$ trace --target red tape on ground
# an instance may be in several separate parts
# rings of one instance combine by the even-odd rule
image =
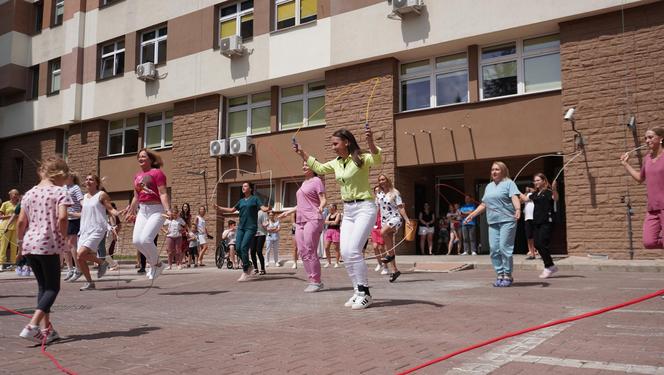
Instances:
[[[409,374],[436,363],[441,362],[453,357],[490,344],[530,332],[590,317],[621,308],[639,303],[659,296],[664,294],[664,289],[657,292],[643,296],[633,300],[612,306],[593,311],[583,314],[558,320],[548,323],[510,333],[473,345],[443,356],[436,358],[418,366],[411,368],[397,374],[402,375]]]
[[[56,358],[51,354],[46,351],[45,346],[46,341],[46,337],[42,340],[41,347],[41,353],[51,360],[54,365],[61,371],[69,375],[77,375],[77,373],[62,366]],[[0,306],[0,310],[1,309],[14,314],[31,319],[33,316],[26,314],[7,308],[3,306]]]

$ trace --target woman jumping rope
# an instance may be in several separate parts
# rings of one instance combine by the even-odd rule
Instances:
[[[372,298],[369,290],[367,266],[363,256],[363,246],[370,233],[376,219],[377,210],[369,180],[369,170],[373,165],[378,165],[382,162],[381,149],[375,145],[371,129],[365,123],[365,135],[370,152],[363,152],[358,145],[354,135],[346,129],[341,129],[334,132],[331,138],[331,147],[338,157],[325,163],[318,162],[315,157],[311,156],[296,144],[293,145],[294,151],[305,161],[312,171],[320,175],[334,172],[336,181],[341,187],[341,197],[344,202],[344,214],[341,226],[340,247],[345,266],[354,288],[354,293],[344,305],[355,310],[362,309],[371,306]]]

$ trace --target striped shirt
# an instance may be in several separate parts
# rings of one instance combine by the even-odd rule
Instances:
[[[82,211],[82,207],[81,203],[83,199],[83,195],[81,190],[79,186],[75,184],[71,185],[67,185],[66,188],[72,202],[72,205],[67,207],[68,217],[69,220],[74,220],[79,218],[72,216],[72,213],[79,213]]]

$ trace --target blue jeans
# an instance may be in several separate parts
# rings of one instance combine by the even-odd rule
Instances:
[[[493,224],[489,224],[488,230],[490,250],[490,254],[493,266],[498,275],[505,274],[511,275],[513,267],[513,252],[517,225],[517,221],[509,221]]]

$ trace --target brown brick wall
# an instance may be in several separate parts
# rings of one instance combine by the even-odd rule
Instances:
[[[0,154],[4,156],[0,160],[0,197],[3,201],[7,199],[6,194],[11,188],[17,188],[22,194],[39,182],[39,178],[37,174],[37,165],[41,159],[53,155],[62,151],[62,140],[63,134],[61,129],[54,129],[47,131],[39,132],[21,136],[0,140]],[[15,163],[16,158],[23,158],[23,177],[21,183],[16,180]]]
[[[68,163],[71,170],[77,172],[82,181],[87,173],[94,173],[99,174],[99,157],[105,153],[107,122],[103,120],[96,120],[72,125],[69,128],[69,140]]]
[[[629,257],[629,248],[625,204],[620,201],[629,186],[635,214],[633,218],[635,258],[644,259],[662,257],[661,251],[644,250],[641,229],[646,200],[645,189],[628,177],[619,162],[620,154],[635,147],[635,142],[625,125],[631,112],[637,115],[639,143],[648,127],[661,124],[664,113],[664,87],[661,83],[663,76],[664,49],[660,48],[664,35],[664,3],[659,2],[626,10],[624,15],[625,25],[623,35],[620,11],[560,24],[561,38],[562,100],[564,108],[576,107],[576,127],[584,136],[587,142],[585,159],[581,157],[571,163],[565,172],[568,245],[569,254],[584,256],[588,253],[609,254],[611,258],[622,259]],[[569,124],[563,124],[563,142],[565,154],[573,151],[573,133]],[[632,165],[638,167],[638,158],[632,157]]]
[[[206,216],[209,232],[215,236],[216,230],[216,214],[212,204],[216,202],[211,196],[217,179],[216,159],[209,157],[209,142],[217,138],[219,107],[219,95],[212,95],[204,97],[175,103],[174,107],[173,130],[173,157],[171,173],[168,177],[171,190],[171,203],[180,207],[183,203],[188,202],[192,209],[192,213],[197,211],[199,206],[205,205],[205,189],[202,175],[188,174],[205,170],[207,174],[207,189],[209,212]]]

